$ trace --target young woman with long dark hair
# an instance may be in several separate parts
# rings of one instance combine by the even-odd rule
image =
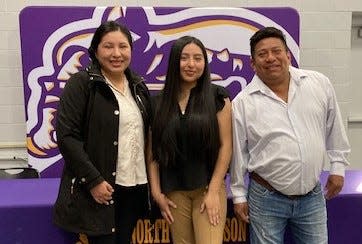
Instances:
[[[158,203],[162,215],[170,225],[173,243],[202,244],[222,243],[224,226],[226,218],[227,197],[224,179],[230,161],[232,144],[231,119],[231,107],[227,92],[224,88],[211,84],[206,50],[201,41],[194,37],[187,36],[177,39],[171,49],[164,89],[154,99],[154,117],[151,130],[152,140],[148,148],[149,154],[148,167],[151,190],[153,198]]]

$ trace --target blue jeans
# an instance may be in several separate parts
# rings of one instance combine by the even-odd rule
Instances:
[[[291,199],[277,192],[270,191],[251,179],[249,185],[248,198],[250,225],[250,238],[251,244],[282,244],[284,241],[284,235],[287,224],[293,235],[294,239],[297,244],[328,244],[327,223],[327,217],[325,200],[320,183],[310,192],[304,196],[295,199]]]

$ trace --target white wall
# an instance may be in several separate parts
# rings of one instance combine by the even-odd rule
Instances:
[[[362,48],[357,52],[352,52],[351,43],[351,32],[352,12],[362,12],[362,0],[356,0],[278,0],[257,0],[253,1],[243,0],[184,0],[180,1],[170,0],[136,0],[132,1],[80,0],[0,0],[0,130],[0,158],[9,157],[26,157],[25,142],[26,131],[25,125],[20,45],[18,14],[24,7],[37,5],[44,6],[54,5],[59,6],[74,5],[85,6],[114,6],[122,4],[122,6],[162,6],[243,7],[272,7],[289,6],[298,10],[301,18],[301,50],[300,63],[302,68],[318,70],[329,76],[335,88],[345,123],[351,142],[353,150],[351,156],[351,168],[362,169],[362,128],[361,124],[347,123],[348,117],[353,116],[362,116],[361,100],[358,93],[362,92],[361,72]]]

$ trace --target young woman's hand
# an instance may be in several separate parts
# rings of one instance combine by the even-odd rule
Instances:
[[[177,208],[176,204],[165,196],[165,195],[161,193],[155,199],[160,209],[161,214],[163,217],[168,223],[168,224],[172,224],[174,221],[174,219],[171,212],[170,207],[175,208]]]
[[[220,221],[220,209],[221,207],[220,200],[218,192],[214,192],[208,191],[205,196],[203,201],[200,207],[200,213],[202,213],[206,208],[206,211],[208,215],[210,223],[214,226],[218,225]]]

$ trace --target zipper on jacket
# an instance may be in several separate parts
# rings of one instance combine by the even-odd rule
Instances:
[[[133,91],[136,98],[136,103],[139,104],[140,110],[143,115],[146,111],[145,105],[144,105],[142,100],[138,94],[137,93],[137,86],[143,82],[141,81],[145,81],[144,80],[142,77],[141,80],[140,80],[134,84],[133,85]]]

